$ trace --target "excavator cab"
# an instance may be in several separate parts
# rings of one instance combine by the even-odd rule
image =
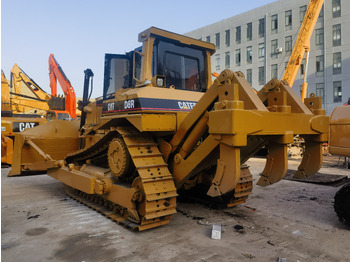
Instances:
[[[46,115],[46,118],[48,121],[53,120],[68,120],[68,121],[72,120],[72,119],[67,111],[48,111]]]

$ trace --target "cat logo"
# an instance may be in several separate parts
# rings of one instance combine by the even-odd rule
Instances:
[[[14,122],[13,125],[13,131],[16,132],[21,132],[27,129],[30,129],[40,124],[37,122]]]
[[[114,111],[115,105],[114,101],[113,103],[108,103],[107,106],[107,110],[110,111]]]
[[[183,102],[179,101],[178,104],[178,105],[180,109],[189,110],[193,109],[193,107],[197,104],[193,102]]]

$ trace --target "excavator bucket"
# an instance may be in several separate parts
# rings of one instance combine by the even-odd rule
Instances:
[[[58,160],[62,160],[71,152],[78,150],[79,146],[79,120],[72,121],[54,120],[44,124],[24,131],[15,135],[14,152],[15,152],[12,165],[12,168],[8,176],[13,176],[23,174],[29,174],[46,173],[48,168],[56,167],[60,164]]]

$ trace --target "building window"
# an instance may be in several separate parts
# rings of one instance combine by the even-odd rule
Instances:
[[[247,41],[251,41],[252,39],[252,23],[251,22],[247,24]]]
[[[260,59],[264,58],[265,56],[265,45],[264,43],[260,43],[258,47],[258,55]]]
[[[333,54],[333,74],[341,74],[342,65],[341,56],[341,52],[338,52]]]
[[[321,29],[316,29],[316,34],[315,38],[316,44],[316,50],[319,50],[324,48],[324,32],[323,28],[319,28]]]
[[[271,18],[271,33],[274,34],[278,32],[278,15],[276,14],[274,15],[272,15]]]
[[[324,83],[316,83],[316,95],[317,97],[321,97],[322,101],[323,104],[324,102]]]
[[[259,72],[258,79],[259,85],[264,85],[265,83],[265,67],[259,67]]]
[[[340,46],[341,44],[341,24],[336,24],[338,25],[333,25],[333,46]]]
[[[210,43],[210,36],[206,36],[206,42]]]
[[[299,13],[300,15],[300,24],[302,24],[303,20],[304,19],[307,8],[307,6],[305,5],[303,6],[301,6],[300,9]]]
[[[236,27],[236,42],[237,44],[241,43],[241,26],[237,26],[239,27]]]
[[[220,33],[216,33],[215,36],[216,49],[220,49]]]
[[[225,68],[230,68],[230,52],[225,52]]]
[[[304,75],[305,69],[305,61],[304,58],[300,66],[300,74],[303,75]]]
[[[252,85],[252,69],[247,69],[246,78],[247,82],[251,85]]]
[[[278,77],[278,66],[277,64],[273,64],[272,66],[271,64],[271,79],[277,79]]]
[[[337,81],[333,82],[333,100],[335,103],[338,102],[342,102],[342,82],[340,81]]]
[[[264,37],[265,35],[265,18],[261,18],[263,19],[259,19],[259,27],[258,36],[260,37]]]
[[[291,52],[292,50],[292,36],[289,36],[285,37],[285,52]]]
[[[323,19],[324,15],[324,4],[323,4],[319,14],[318,21],[321,19]]]
[[[292,28],[292,10],[289,10],[285,12],[285,26],[287,30],[291,30]]]
[[[332,6],[333,18],[336,18],[341,16],[341,0],[332,0]]]
[[[216,71],[220,70],[220,54],[216,54],[215,57],[216,64],[215,69]]]
[[[324,72],[324,56],[322,55],[320,56],[316,56],[316,71],[317,73]]]
[[[272,40],[271,43],[271,58],[277,58],[278,56],[277,50],[278,46],[278,40],[276,39],[274,40]]]
[[[225,43],[226,47],[229,47],[230,45],[230,30],[226,30],[225,33]]]
[[[252,46],[248,46],[246,50],[246,58],[247,64],[251,64],[252,62]]]
[[[237,67],[241,65],[241,50],[239,49],[238,48],[235,52],[235,63]]]

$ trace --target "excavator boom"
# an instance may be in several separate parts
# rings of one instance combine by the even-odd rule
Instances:
[[[11,70],[10,84],[12,91],[9,92],[10,96],[11,106],[12,113],[25,113],[37,111],[35,112],[43,114],[49,109],[47,102],[51,96],[47,93],[31,78],[16,64],[15,64]],[[22,82],[26,88],[23,89]]]
[[[74,89],[71,84],[69,80],[56,60],[53,54],[50,54],[49,59],[49,73],[50,81],[51,93],[51,97],[55,97],[57,94],[57,79],[64,93],[66,101],[66,111],[68,111],[71,117],[72,118],[76,118],[76,97]]]

